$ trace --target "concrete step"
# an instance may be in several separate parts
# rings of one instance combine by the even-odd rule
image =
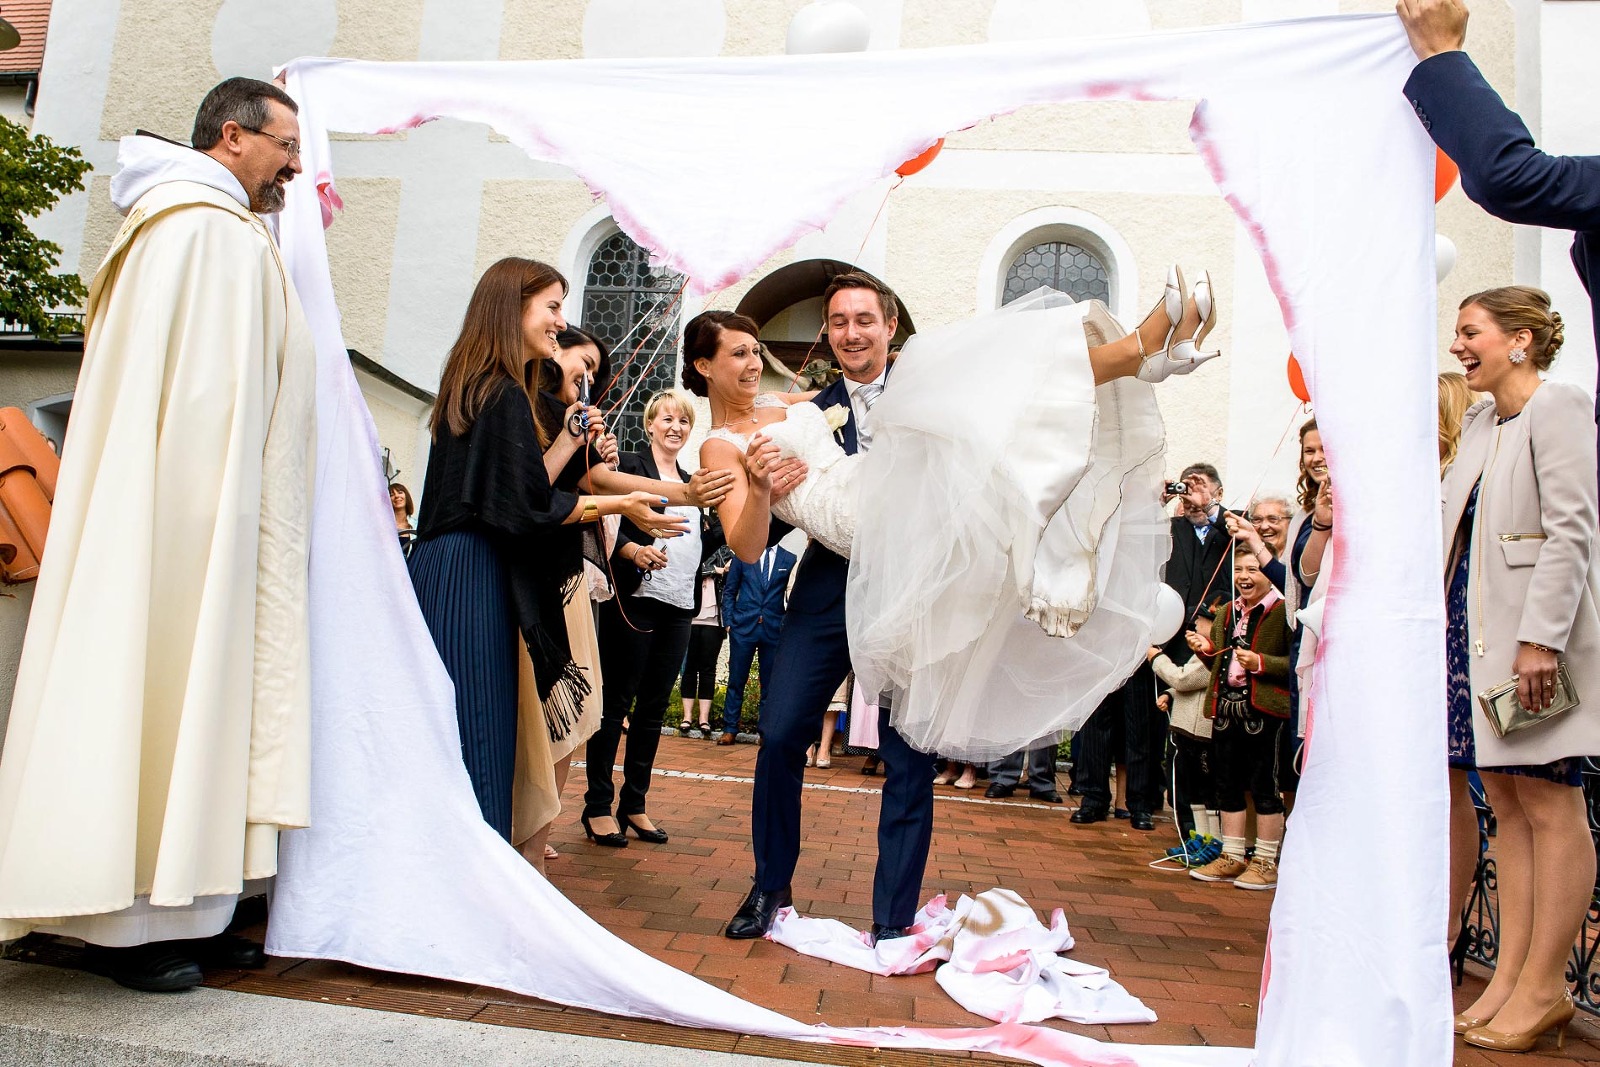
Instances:
[[[142,994],[80,971],[0,960],[0,1064],[26,1064],[41,1067],[361,1067],[615,1067],[620,1064],[659,1067],[782,1067],[791,1061],[454,1021],[201,988],[179,994]]]

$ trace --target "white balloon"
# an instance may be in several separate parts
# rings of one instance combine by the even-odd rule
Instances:
[[[1457,261],[1457,247],[1451,239],[1442,234],[1436,234],[1435,244],[1436,258],[1436,279],[1441,282],[1453,269]]]
[[[866,50],[871,34],[871,23],[864,10],[847,0],[814,0],[797,11],[790,24],[786,44],[786,52],[791,55],[854,52]]]
[[[1168,585],[1162,583],[1157,587],[1155,609],[1152,621],[1151,644],[1162,644],[1177,634],[1184,622],[1185,604],[1182,597]]]

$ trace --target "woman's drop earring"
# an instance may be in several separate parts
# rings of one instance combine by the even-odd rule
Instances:
[[[1521,347],[1513,347],[1508,354],[1509,361],[1513,364],[1521,364],[1527,359],[1527,352]]]

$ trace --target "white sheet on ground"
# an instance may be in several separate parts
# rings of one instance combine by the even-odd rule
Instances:
[[[307,177],[290,185],[282,239],[320,348],[318,481],[312,552],[315,713],[312,829],[287,834],[268,946],[276,954],[314,956],[492,985],[615,1013],[771,1035],[829,1039],[815,1030],[708,988],[624,946],[570,905],[481,823],[459,759],[451,690],[416,607],[394,539],[373,429],[348,363],[330,282],[320,206],[337,202],[327,131],[380,132],[442,116],[489,123],[536,157],[568,165],[604,195],[621,226],[709,290],[734,279],[830,216],[838,205],[947,132],[1029,104],[1087,98],[1200,99],[1190,130],[1205,162],[1260,252],[1309,384],[1340,493],[1340,558],[1328,592],[1315,740],[1284,849],[1255,1060],[1264,1067],[1337,1064],[1430,1067],[1450,1063],[1452,1042],[1444,938],[1446,847],[1442,608],[1434,451],[1435,292],[1431,195],[1434,151],[1400,91],[1414,60],[1392,16],[1351,16],[1141,36],[790,58],[450,64],[296,61],[287,82],[301,103]],[[909,1045],[994,1049],[1040,1062],[1244,1063],[1249,1053],[1102,1046],[1043,1028],[999,1025],[952,1047],[928,1032],[901,1031]],[[748,167],[749,158],[785,158],[796,144],[825,144],[803,167]],[[1353,812],[1407,811],[1379,832]],[[850,100],[852,122],[833,122],[828,100]]]
[[[995,887],[974,897],[962,896],[953,909],[940,894],[920,910],[907,936],[874,943],[869,935],[836,920],[804,917],[790,908],[780,911],[768,938],[801,953],[883,976],[918,974],[936,968],[937,983],[964,1009],[994,1021],[1031,1023],[1056,1018],[1087,1024],[1154,1023],[1156,1014],[1114,981],[1107,970],[1063,957],[1074,945],[1063,909],[1055,909],[1047,929],[1017,892]]]

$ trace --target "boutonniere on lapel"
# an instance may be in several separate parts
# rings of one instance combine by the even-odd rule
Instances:
[[[849,408],[843,404],[836,404],[823,410],[824,417],[831,431],[838,434],[848,421],[850,416]]]

